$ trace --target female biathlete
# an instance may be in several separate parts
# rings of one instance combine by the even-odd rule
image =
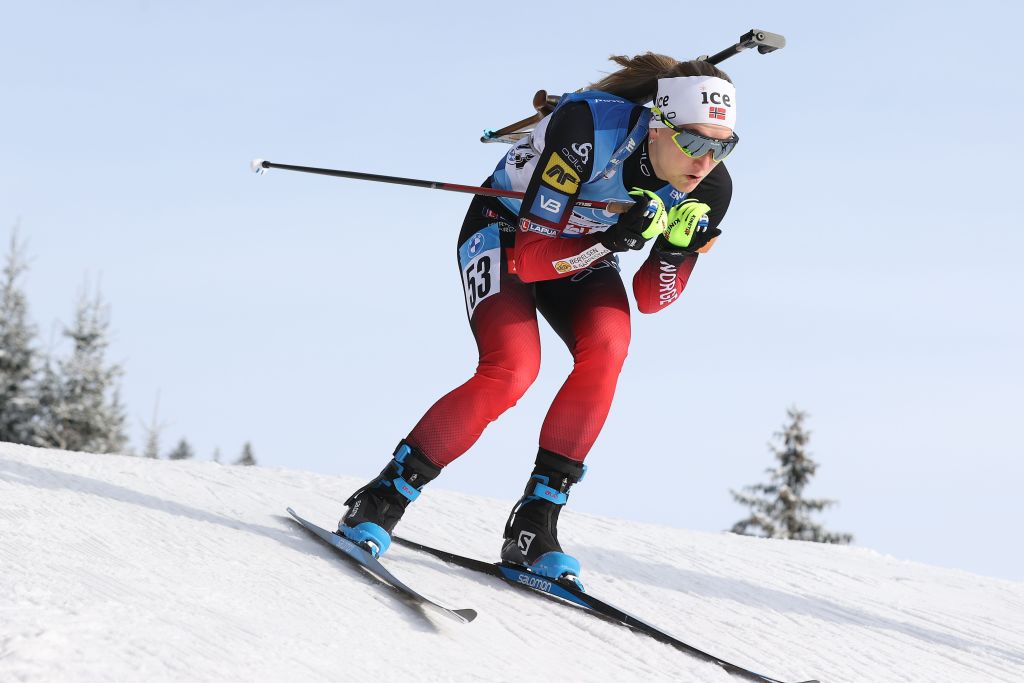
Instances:
[[[629,305],[615,254],[640,248],[655,237],[649,255],[632,280],[639,311],[652,314],[671,304],[683,290],[700,254],[711,248],[731,199],[731,179],[722,161],[735,146],[736,91],[728,76],[708,61],[679,61],[650,52],[633,58],[611,57],[622,68],[582,91],[562,97],[556,109],[502,159],[483,186],[526,192],[522,200],[478,196],[472,201],[459,235],[457,253],[470,324],[479,349],[479,364],[472,378],[438,400],[400,443],[381,474],[349,497],[337,532],[379,554],[387,550],[393,528],[422,488],[477,441],[485,427],[520,399],[539,373],[540,353],[538,310],[573,353],[574,367],[552,403],[540,431],[538,456],[523,496],[514,507],[505,528],[501,558],[548,577],[578,579],[580,562],[563,552],[557,537],[557,518],[572,486],[584,477],[584,462],[606,419],[630,339]],[[578,200],[636,201],[624,215],[574,205]]]

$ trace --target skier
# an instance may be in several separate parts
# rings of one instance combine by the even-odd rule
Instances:
[[[505,527],[500,557],[546,577],[579,580],[580,562],[562,550],[557,537],[557,519],[571,487],[584,478],[586,457],[605,422],[630,339],[629,305],[616,254],[641,249],[654,237],[650,252],[631,282],[638,309],[643,313],[659,312],[679,297],[699,256],[712,247],[731,199],[731,179],[722,161],[735,147],[736,93],[729,76],[707,61],[681,61],[648,52],[632,58],[611,57],[622,68],[581,91],[563,96],[555,110],[507,153],[483,186],[526,192],[523,200],[477,196],[471,203],[456,244],[470,326],[480,351],[475,375],[436,402],[400,443],[382,473],[349,497],[337,532],[379,555],[387,550],[395,525],[423,487],[474,444],[486,426],[517,402],[538,375],[540,360],[538,310],[568,347],[575,366],[551,404],[541,429],[535,465],[522,497],[514,506]],[[577,200],[636,201],[624,215],[574,206]]]

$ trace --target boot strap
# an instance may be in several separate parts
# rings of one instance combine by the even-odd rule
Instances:
[[[560,492],[553,488],[542,483],[538,482],[533,489],[533,496],[540,499],[559,505],[566,505],[568,498],[567,493]]]

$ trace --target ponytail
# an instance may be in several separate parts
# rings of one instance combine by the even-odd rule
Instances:
[[[680,62],[669,56],[648,52],[634,57],[619,55],[608,58],[623,68],[582,89],[585,90],[598,90],[610,93],[639,104],[645,104],[653,100],[657,91],[657,82],[659,78],[668,78],[680,76],[714,76],[732,82],[728,75],[706,60],[695,60]]]

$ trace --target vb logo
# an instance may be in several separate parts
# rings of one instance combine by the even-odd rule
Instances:
[[[545,198],[542,194],[540,197],[540,206],[543,210],[557,214],[561,212],[562,203],[552,198]]]

